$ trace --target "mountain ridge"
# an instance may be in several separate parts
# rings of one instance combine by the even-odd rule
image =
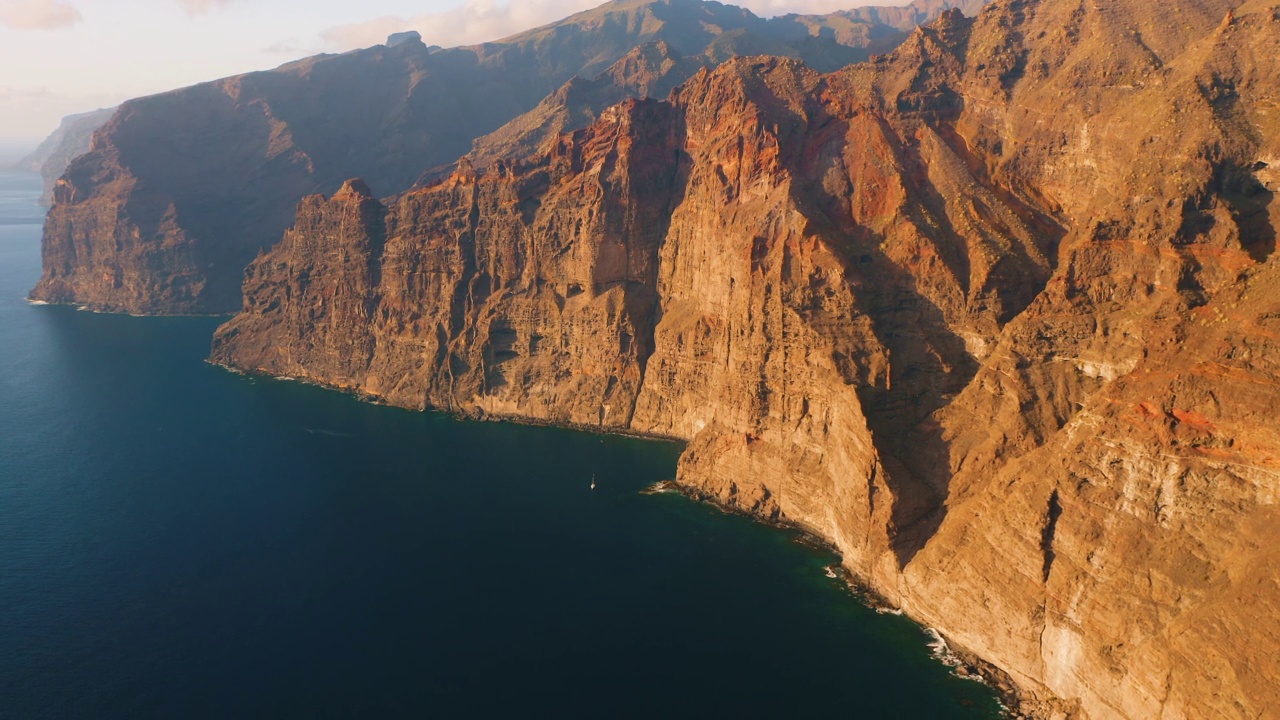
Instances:
[[[91,151],[72,162],[56,187],[44,239],[44,275],[32,293],[33,300],[84,305],[96,310],[147,314],[232,312],[239,307],[243,268],[262,250],[274,245],[288,225],[297,201],[311,192],[334,192],[347,177],[360,176],[384,194],[409,188],[425,170],[455,161],[476,139],[531,109],[575,75],[594,77],[641,44],[662,40],[684,54],[698,55],[721,34],[749,29],[769,35],[778,24],[731,6],[697,0],[617,1],[502,41],[456,48],[429,48],[416,39],[335,55],[320,55],[259,72],[129,101],[103,126]],[[834,63],[862,58],[862,49],[845,47],[835,35],[818,37],[794,32],[795,53]]]

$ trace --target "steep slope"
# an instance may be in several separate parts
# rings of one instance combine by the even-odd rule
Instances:
[[[948,614],[968,592],[994,585],[1018,589],[1008,594],[1039,599],[1017,607],[1023,623],[994,623],[1003,613],[974,617],[991,628],[956,634],[961,643],[991,657],[1019,655],[1033,680],[1083,704],[1094,717],[1258,717],[1280,702],[1278,590],[1265,579],[1274,555],[1279,429],[1272,419],[1280,409],[1273,332],[1268,326],[1276,301],[1272,160],[1280,143],[1280,126],[1269,111],[1276,99],[1277,8],[1263,4],[1185,2],[1169,8],[1122,2],[1101,8],[1044,2],[1009,5],[1026,19],[1005,31],[984,14],[966,47],[965,111],[954,125],[965,146],[977,152],[993,178],[1051,207],[1069,230],[1060,247],[1058,272],[1034,304],[1007,328],[971,384],[937,417],[952,473],[946,518],[901,580],[917,598],[914,611],[928,618]],[[1055,107],[1052,124],[1035,109]]]
[[[591,79],[575,77],[545,98],[533,109],[493,132],[475,140],[466,159],[473,167],[483,170],[500,161],[515,162],[527,160],[542,152],[562,134],[588,126],[607,108],[629,99],[666,97],[672,89],[691,78],[700,69],[716,63],[706,54],[690,58],[680,55],[667,42],[658,41],[637,47],[604,72]],[[455,168],[451,166],[436,171],[436,175],[452,172]]]
[[[736,56],[768,55],[798,59],[816,70],[834,70],[868,58],[872,53],[891,51],[917,26],[931,21],[953,7],[973,16],[987,0],[918,0],[906,6],[871,6],[824,15],[786,15],[720,34],[699,54],[685,56],[663,40],[639,46],[594,78],[577,76],[544,99],[537,107],[489,134],[476,139],[466,161],[481,170],[500,160],[525,160],[546,148],[558,135],[588,126],[603,110],[626,99],[661,98],[705,67],[713,67]],[[452,166],[435,169],[427,175],[428,179],[452,170]]]
[[[30,154],[17,163],[17,167],[42,174],[45,185],[45,190],[40,203],[48,205],[52,200],[53,187],[66,170],[73,159],[89,151],[93,133],[108,121],[115,111],[115,107],[67,116],[62,120],[57,129]]]
[[[1084,717],[1261,717],[1280,704],[1280,591],[1273,571],[1280,525],[1280,278],[1274,253],[1280,5],[1230,0],[1183,0],[1168,8],[1134,0],[999,0],[972,21],[950,12],[887,56],[825,76],[788,59],[738,59],[697,75],[665,101],[627,101],[533,157],[478,173],[464,162],[451,177],[380,202],[355,183],[333,198],[308,198],[285,242],[250,266],[244,311],[215,336],[214,360],[242,369],[308,378],[401,404],[686,438],[678,480],[708,497],[759,515],[796,522],[834,541],[851,569],[885,597],[1009,674],[1025,691],[1028,711]]]
[[[333,192],[346,177],[361,176],[382,194],[405,190],[427,169],[454,161],[474,140],[535,107],[547,95],[575,76],[592,79],[640,45],[661,42],[684,56],[698,56],[714,45],[719,61],[744,49],[778,51],[837,66],[865,56],[863,47],[845,47],[836,35],[822,33],[820,18],[803,34],[735,7],[698,0],[616,0],[593,10],[498,42],[453,49],[428,48],[410,34],[390,44],[336,56],[320,56],[269,70],[127,102],[104,127],[93,150],[68,168],[57,189],[45,233],[45,273],[31,296],[39,300],[82,304],[96,309],[141,313],[231,312],[239,307],[242,270],[257,253],[275,243],[288,225],[297,201],[310,192]],[[788,46],[788,32],[800,47]]]

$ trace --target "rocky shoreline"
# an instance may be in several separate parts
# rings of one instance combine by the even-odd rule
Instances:
[[[904,615],[917,624],[924,632],[933,634],[943,648],[933,648],[935,659],[949,667],[958,677],[985,684],[997,693],[1006,717],[1012,720],[1038,720],[1052,717],[1052,708],[1025,692],[1005,672],[974,654],[951,644],[935,629],[927,626],[881,595],[843,564],[839,563],[825,567],[829,578],[840,580],[855,601],[878,613]],[[737,506],[728,504],[694,486],[683,485],[674,480],[663,480],[643,490],[642,494],[678,494],[692,501],[709,505],[729,514],[744,516],[758,523],[794,534],[795,541],[838,557],[842,554],[837,546],[799,524],[783,520],[762,518]]]
[[[935,652],[936,659],[952,668],[958,677],[983,683],[995,690],[1004,709],[1019,708],[1018,712],[1009,714],[1010,718],[1040,718],[1042,704],[1018,688],[1009,677],[995,666],[962,649],[953,647],[938,635],[947,648],[944,653]],[[673,493],[730,514],[739,515],[772,528],[794,534],[795,541],[840,558],[840,548],[799,523],[754,514],[693,486],[681,484],[675,480],[664,480],[641,490],[641,494],[651,495]],[[456,419],[466,421],[507,423],[536,427],[550,427],[594,434],[684,444],[681,438],[623,431],[603,430],[599,427],[560,424],[515,416],[497,416],[479,412],[462,412],[426,407],[411,410],[444,413]],[[830,578],[841,580],[854,600],[877,612],[904,615],[903,610],[895,606],[841,563],[827,567]],[[297,382],[333,391],[338,391],[370,404],[411,409],[389,403],[379,397],[325,384],[308,378],[279,377],[260,372],[248,371],[210,360],[210,364],[237,375],[280,381]],[[923,629],[938,633],[912,618]]]

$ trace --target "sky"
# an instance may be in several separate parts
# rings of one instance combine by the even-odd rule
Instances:
[[[389,33],[417,29],[428,44],[455,46],[497,39],[603,3],[597,0],[0,0],[0,155],[35,144],[53,130],[64,115],[115,105],[127,99],[254,70],[268,69],[289,61],[322,52],[339,52],[381,43]],[[825,12],[870,3],[866,0],[741,0],[737,2],[763,16],[794,12]],[[882,0],[882,4],[902,4],[904,0]]]

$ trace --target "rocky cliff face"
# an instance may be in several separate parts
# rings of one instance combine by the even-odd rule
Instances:
[[[73,159],[89,151],[93,133],[108,121],[116,109],[110,108],[65,117],[57,129],[32,152],[17,163],[17,167],[41,174],[46,188],[39,202],[46,205],[52,202],[53,187],[65,171]]]
[[[627,101],[528,160],[498,163],[481,173],[464,163],[448,178],[380,202],[355,182],[331,198],[308,197],[284,242],[249,267],[243,312],[216,334],[213,358],[236,368],[308,378],[401,404],[685,438],[678,480],[711,498],[755,514],[798,523],[835,542],[852,571],[911,614],[1005,671],[1026,691],[1027,709],[1046,716],[1155,718],[1262,717],[1280,707],[1280,592],[1275,573],[1280,534],[1280,269],[1274,256],[1280,134],[1280,5],[1232,0],[1186,0],[1160,7],[1138,0],[999,0],[972,21],[950,12],[889,55],[824,76],[788,59],[739,59],[702,71],[665,101]]]
[[[155,314],[232,312],[239,307],[244,267],[262,250],[274,244],[288,226],[297,202],[309,193],[334,191],[347,177],[360,176],[382,193],[403,192],[427,169],[449,163],[467,151],[472,141],[534,108],[547,95],[573,77],[594,78],[640,45],[660,42],[682,56],[704,56],[714,63],[747,51],[790,54],[833,68],[865,57],[872,40],[887,46],[906,34],[866,19],[852,24],[885,32],[856,34],[824,32],[828,20],[810,17],[805,24],[761,19],[740,8],[698,0],[616,0],[597,9],[498,42],[453,49],[428,48],[413,34],[395,36],[388,46],[304,60],[267,72],[256,73],[128,102],[103,128],[92,151],[71,165],[57,186],[44,237],[44,274],[31,297],[50,302],[78,303],[100,310]],[[591,106],[594,114],[621,97]],[[831,21],[848,27],[850,19],[832,16]]]

